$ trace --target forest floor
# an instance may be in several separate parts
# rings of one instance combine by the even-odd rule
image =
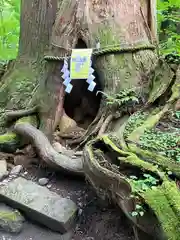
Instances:
[[[62,175],[62,174],[52,174],[45,171],[36,167],[30,166],[22,171],[26,173],[24,178],[32,180],[37,182],[39,178],[44,177],[48,177],[50,181],[47,186],[51,191],[55,191],[57,193],[61,196],[72,199],[76,203],[80,210],[79,218],[74,229],[69,233],[63,236],[57,233],[51,231],[34,223],[26,221],[23,228],[23,231],[17,235],[13,235],[9,233],[0,232],[0,240],[134,240],[132,229],[126,218],[120,210],[113,206],[110,206],[106,203],[99,199],[91,188],[84,180]]]

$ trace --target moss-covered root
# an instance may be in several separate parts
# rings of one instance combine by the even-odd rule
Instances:
[[[129,141],[138,142],[140,138],[144,133],[147,130],[149,130],[153,128],[159,121],[163,116],[169,109],[170,108],[170,104],[166,104],[162,110],[156,114],[148,117],[144,123],[145,124],[143,124],[137,128],[129,135],[128,139]]]
[[[148,150],[144,150],[134,144],[130,143],[128,145],[129,151],[136,154],[142,158],[142,159],[146,159],[146,161],[156,165],[158,165],[158,167],[164,171],[169,171],[171,172],[179,178],[180,178],[180,163],[174,161],[170,159],[155,152],[152,152]]]
[[[18,147],[22,147],[25,143],[24,141],[21,141],[20,137],[12,131],[9,131],[4,134],[0,135],[0,151],[5,152],[6,152],[10,153],[15,152]],[[19,119],[15,124],[18,123],[23,122],[27,122],[33,124],[35,126],[37,126],[37,120],[36,116],[27,116],[29,117],[24,117]]]
[[[179,220],[176,214],[170,204],[164,193],[161,188],[162,187],[159,187],[155,188],[145,192],[143,195],[143,197],[149,206],[152,208],[159,220],[167,238],[165,239],[172,240],[179,240],[180,233],[179,228]]]
[[[110,148],[121,156],[118,158],[120,162],[120,166],[124,163],[131,168],[138,168],[142,173],[146,172],[154,174],[161,180],[159,185],[155,187],[151,188],[151,187],[146,190],[139,189],[132,179],[127,176],[125,177],[127,181],[130,185],[133,191],[144,199],[144,200],[148,205],[154,212],[163,230],[162,233],[160,229],[156,232],[159,234],[158,239],[169,240],[178,240],[180,233],[180,208],[179,204],[180,200],[180,194],[175,183],[167,178],[164,172],[163,173],[164,167],[159,169],[158,165],[154,165],[155,162],[145,162],[145,161],[141,159],[148,159],[153,157],[148,151],[141,150],[132,144],[127,146],[130,147],[125,151],[118,148],[116,143],[107,135],[99,137],[97,141],[103,141],[105,145],[107,145],[109,150]],[[155,161],[158,157],[160,165],[164,163],[164,157],[159,156],[155,158]],[[142,216],[138,221],[138,225],[140,228],[144,225]],[[119,193],[122,190],[119,188]],[[134,222],[133,219],[129,218]],[[165,161],[166,165],[168,163]],[[147,217],[149,216],[147,212]],[[130,213],[126,213],[127,215]],[[138,155],[137,157],[136,152]],[[126,211],[126,209],[123,210]]]

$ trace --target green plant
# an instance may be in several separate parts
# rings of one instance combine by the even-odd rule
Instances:
[[[175,114],[174,114],[177,119],[180,119],[180,111],[176,111]]]
[[[135,112],[133,115],[132,114],[129,118],[124,131],[124,137],[127,138],[132,131],[143,124],[144,121],[148,115],[148,113],[139,111]]]
[[[130,177],[133,181],[133,187],[134,187],[133,191],[137,192],[141,191],[145,191],[154,186],[156,186],[159,180],[158,180],[154,177],[149,174],[143,174],[143,178],[139,179],[135,176],[130,176]]]
[[[129,104],[130,103],[135,103],[139,102],[138,97],[136,95],[135,89],[125,89],[123,90],[118,93],[111,95],[105,93],[100,91],[98,91],[98,93],[100,92],[106,97],[107,101],[107,105],[112,105],[117,104],[120,108],[120,106]]]
[[[138,204],[136,204],[135,209],[135,210],[131,212],[131,215],[134,216],[139,216],[137,215],[143,216],[144,215],[144,211],[143,206],[142,206]]]
[[[136,176],[130,176],[131,186],[133,187],[132,191],[135,193],[144,192],[151,188],[155,187],[158,184],[159,180],[149,174],[145,173],[144,173],[142,178],[138,179],[138,177]],[[131,215],[134,216],[143,216],[145,212],[145,210],[140,202],[138,198],[139,197],[134,194],[132,194],[132,197],[136,198],[136,199],[139,203],[138,202],[135,206],[135,210],[131,212]]]
[[[180,150],[178,146],[178,141],[179,143],[180,139],[179,131],[169,132],[162,132],[156,129],[152,129],[152,130],[145,131],[145,133],[140,139],[140,144],[143,149],[147,149],[155,151],[160,153],[179,162],[180,160]]]

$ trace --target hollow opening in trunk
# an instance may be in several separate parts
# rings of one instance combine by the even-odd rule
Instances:
[[[101,98],[101,94],[97,95],[97,91],[102,91],[102,88],[96,71],[93,73],[95,77],[94,81],[96,82],[96,86],[92,93],[90,90],[89,92],[88,88],[89,84],[87,83],[85,79],[76,79],[72,80],[73,89],[72,90],[70,94],[66,94],[64,103],[64,107],[65,111],[68,116],[76,121],[78,125],[79,126],[86,129],[96,116],[100,105]],[[76,48],[88,48],[83,40],[79,39],[77,43]]]

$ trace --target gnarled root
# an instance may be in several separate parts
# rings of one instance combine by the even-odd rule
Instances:
[[[129,149],[124,150],[117,140],[109,135],[104,135],[88,143],[84,151],[84,169],[87,179],[89,180],[100,196],[113,200],[123,211],[128,218],[140,229],[149,236],[155,237],[160,240],[169,239],[173,239],[178,240],[179,236],[179,231],[177,226],[179,225],[179,219],[177,214],[179,207],[177,203],[180,198],[179,191],[174,181],[169,180],[166,174],[162,172],[161,163],[159,167],[143,160]],[[157,181],[156,185],[152,187],[148,185],[146,188],[142,188],[141,183],[144,176],[153,176]],[[137,205],[143,211],[139,215]],[[138,178],[133,179],[132,176]],[[162,210],[166,208],[166,212]],[[167,220],[171,218],[171,221]],[[145,178],[144,183],[146,183]]]
[[[34,145],[37,150],[37,153],[43,161],[45,161],[48,165],[56,170],[65,171],[63,172],[82,176],[84,175],[83,170],[83,162],[81,158],[82,157],[71,158],[65,155],[59,153],[55,151],[55,150],[50,143],[47,137],[39,130],[35,127],[28,123],[16,123],[13,130],[15,133],[19,135],[29,139],[32,144]]]

